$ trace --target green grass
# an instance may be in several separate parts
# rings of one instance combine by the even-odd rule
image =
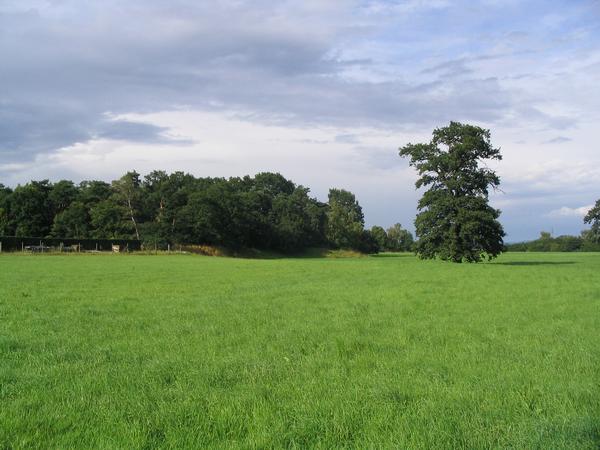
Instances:
[[[335,448],[600,448],[600,254],[547,254],[506,254],[494,263],[464,265],[418,260],[411,256],[325,259],[321,258],[257,260],[178,255],[92,255],[42,256],[0,255],[0,448]]]

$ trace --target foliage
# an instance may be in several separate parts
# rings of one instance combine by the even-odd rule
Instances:
[[[139,239],[148,248],[166,249],[170,245],[190,244],[226,247],[236,252],[250,248],[272,251],[295,253],[311,247],[340,246],[366,251],[373,251],[370,234],[364,232],[362,211],[353,194],[342,190],[332,190],[332,207],[311,197],[309,189],[296,184],[277,173],[259,173],[253,177],[213,178],[198,178],[182,172],[167,173],[163,171],[154,171],[143,177],[132,170],[110,184],[102,181],[84,181],[77,185],[65,179],[52,184],[48,180],[31,182],[12,190],[0,185],[0,235],[76,238],[115,239]],[[329,243],[328,234],[336,240]]]
[[[90,218],[86,207],[81,201],[74,201],[55,216],[53,225],[52,227],[51,236],[56,237],[63,237],[68,236],[74,238],[85,238],[88,234],[88,230],[90,222]]]
[[[372,237],[375,241],[380,251],[386,250],[388,246],[388,237],[386,232],[384,228],[380,226],[375,225],[370,229],[370,233]]]
[[[598,200],[595,205],[587,214],[584,219],[584,223],[592,225],[587,235],[587,239],[595,243],[600,243],[600,200]]]
[[[373,235],[369,230],[363,230],[360,236],[359,244],[354,248],[359,251],[366,254],[376,254],[382,250],[379,245],[377,241]]]
[[[598,312],[600,308],[600,254],[523,254],[507,253],[491,263],[463,266],[418,260],[412,256],[246,260],[185,255],[174,256],[80,255],[27,257],[0,254],[0,325],[0,448],[113,449],[169,448],[464,449],[594,449],[598,447],[600,409]]]
[[[52,205],[49,196],[52,187],[48,180],[35,181],[23,186],[17,186],[12,193],[10,200],[9,220],[12,224],[15,236],[45,236],[49,234],[54,215]]]
[[[0,183],[0,235],[8,234],[10,227],[9,208],[10,210],[10,198],[12,193],[11,189],[6,187]]]
[[[397,223],[389,228],[386,233],[387,235],[387,245],[386,249],[390,251],[413,251],[414,241],[412,234],[406,229],[402,228],[401,224]]]
[[[397,223],[386,230],[379,226],[374,226],[371,228],[370,233],[377,244],[379,251],[398,252],[413,251],[414,241],[412,234],[406,229],[402,228],[401,224]]]
[[[364,228],[364,218],[362,209],[355,197],[351,192],[341,189],[330,189],[328,199],[327,224],[327,239],[335,248],[360,248],[364,238],[363,232]]]
[[[433,139],[427,144],[409,144],[400,149],[400,156],[410,158],[410,165],[416,168],[420,176],[416,184],[417,188],[428,188],[418,203],[419,213],[415,221],[416,232],[418,239],[416,250],[419,256],[426,259],[437,258],[459,262],[478,262],[485,258],[492,259],[502,252],[504,231],[497,219],[501,213],[488,205],[488,192],[490,187],[495,188],[500,184],[499,177],[489,168],[480,166],[484,160],[501,160],[500,150],[491,146],[490,139],[490,132],[479,127],[451,121],[449,126],[433,130]]]
[[[526,242],[507,244],[506,251],[539,252],[595,252],[600,251],[600,243],[591,238],[588,229],[579,236],[574,236],[564,235],[556,237],[552,237],[550,232],[541,232],[540,237],[536,240]]]
[[[121,209],[127,217],[131,220],[136,239],[140,240],[140,236],[138,226],[142,197],[140,175],[134,171],[132,172],[127,172],[124,176],[117,180],[113,181],[112,185],[114,192],[113,197],[116,203],[120,205]]]
[[[286,251],[296,251],[308,245],[317,245],[322,242],[322,234],[326,218],[324,205],[312,202],[308,195],[309,190],[302,187],[296,187],[290,194],[278,193],[273,199],[269,217],[269,221],[272,225],[272,231],[273,247]]]
[[[62,180],[52,185],[48,195],[49,203],[53,211],[58,214],[64,211],[75,201],[79,191],[72,181],[66,180]]]
[[[90,223],[93,228],[92,237],[99,238],[125,238],[133,236],[131,225],[127,218],[128,212],[125,207],[110,199],[99,202],[90,209]]]

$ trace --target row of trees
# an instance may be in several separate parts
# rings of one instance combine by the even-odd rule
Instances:
[[[526,242],[515,243],[506,245],[507,251],[553,252],[573,252],[600,251],[600,236],[596,235],[592,230],[585,230],[580,236],[564,235],[556,237],[552,237],[551,233],[542,231],[538,239]]]
[[[372,231],[365,230],[362,208],[352,193],[342,189],[330,189],[327,204],[309,196],[309,189],[298,185],[276,173],[260,173],[253,177],[233,178],[198,178],[182,172],[168,173],[156,170],[142,178],[137,172],[129,172],[111,184],[101,181],[85,181],[77,185],[67,180],[52,183],[47,180],[30,182],[13,190],[0,184],[0,235],[75,238],[118,239],[141,239],[146,245],[189,244],[221,245],[232,249],[255,248],[292,252],[315,246],[329,246],[371,252],[385,249],[409,250],[412,244],[412,235],[397,224],[386,232],[379,226]]]
[[[585,230],[581,232],[580,236],[563,235],[554,238],[551,233],[543,231],[538,239],[531,241],[511,244],[507,245],[507,250],[512,251],[528,251],[547,252],[551,251],[562,252],[593,251],[595,252],[600,251],[600,200],[598,200],[595,205],[586,215],[583,222],[590,225],[590,229]]]
[[[382,227],[378,226],[373,226],[370,230],[371,235],[376,242],[378,248],[382,251],[400,252],[407,251],[412,251],[414,248],[414,239],[411,233],[398,223],[386,230]]]

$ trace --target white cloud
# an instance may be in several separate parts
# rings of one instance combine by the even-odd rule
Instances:
[[[548,213],[548,217],[584,217],[588,213],[590,209],[592,209],[593,205],[586,205],[588,206],[577,207],[573,208],[564,206],[558,209],[553,210]]]

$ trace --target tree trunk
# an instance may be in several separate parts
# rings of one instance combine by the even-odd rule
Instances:
[[[127,199],[130,215],[133,223],[135,232],[137,240],[140,240],[140,238],[136,221],[134,217],[133,209],[131,203],[131,199],[129,196]]]

